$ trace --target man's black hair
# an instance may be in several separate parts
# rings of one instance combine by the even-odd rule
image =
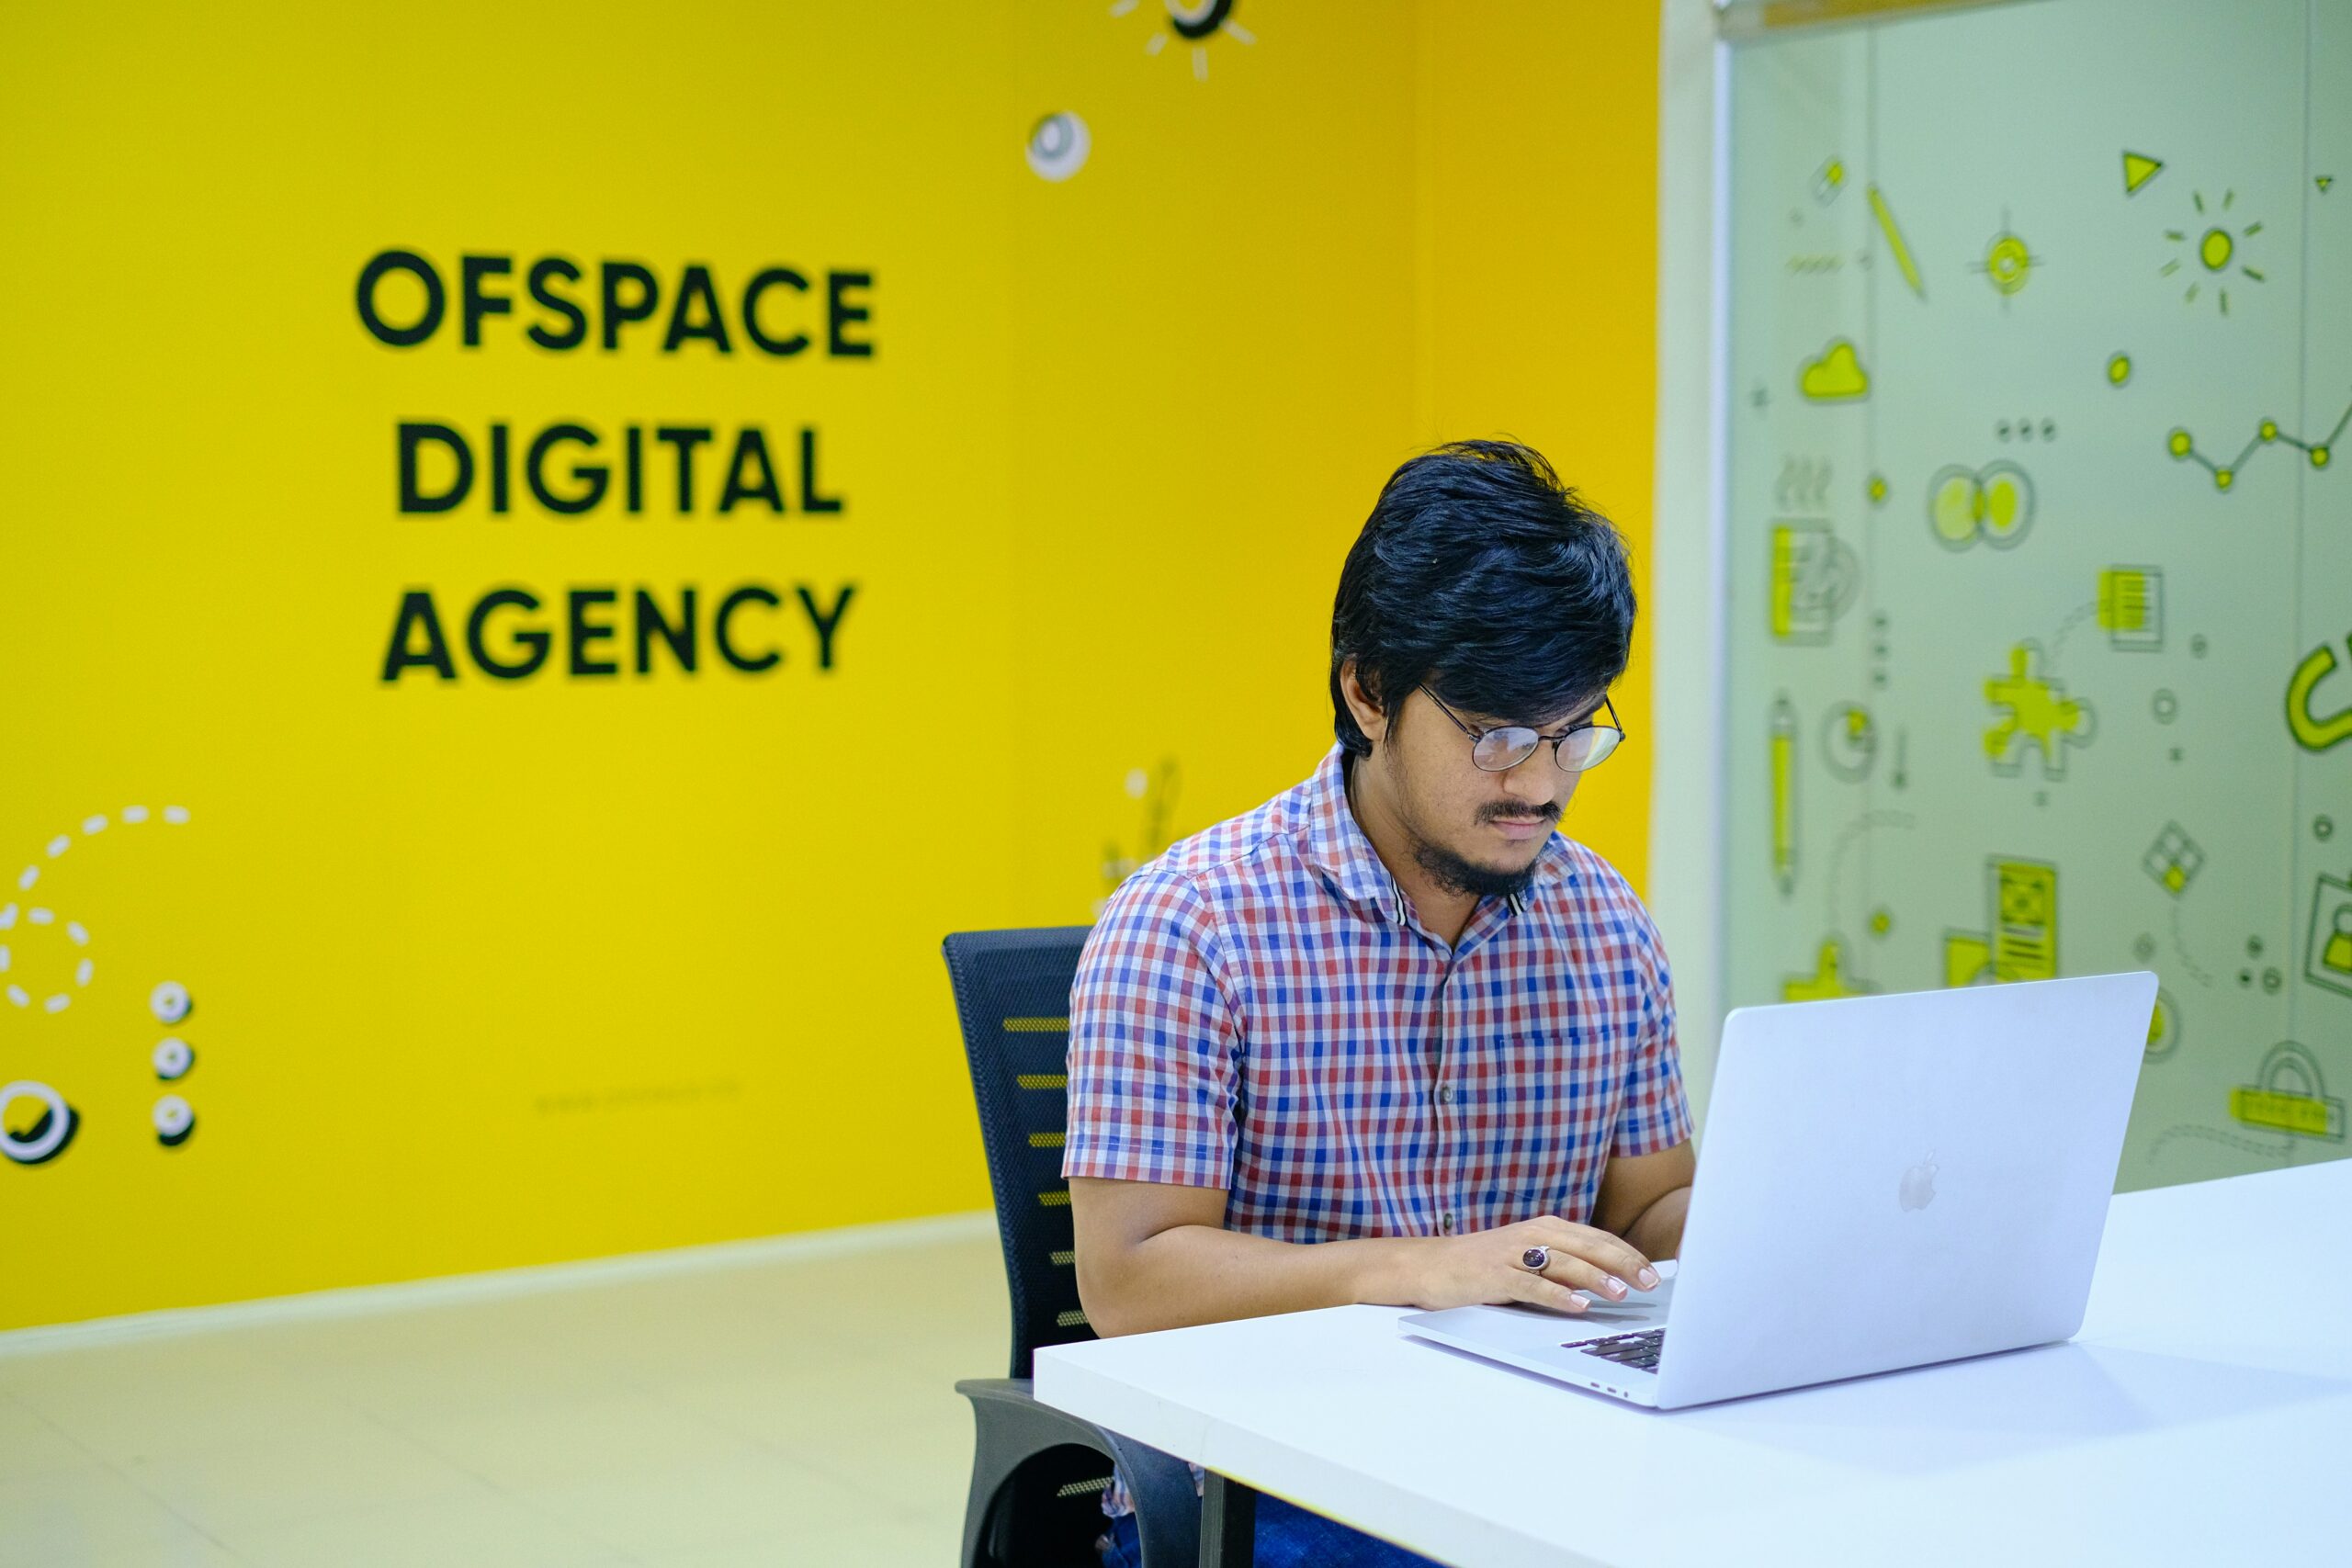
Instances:
[[[1462,441],[1449,444],[1402,464],[1386,482],[1343,567],[1333,609],[1330,683],[1336,735],[1348,755],[1367,756],[1372,746],[1342,699],[1341,668],[1352,657],[1365,692],[1391,716],[1418,685],[1427,684],[1458,712],[1543,726],[1584,714],[1626,668],[1636,606],[1623,539],[1611,522],[1586,505],[1537,451],[1511,441]]]

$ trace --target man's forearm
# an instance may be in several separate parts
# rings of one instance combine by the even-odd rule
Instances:
[[[1685,1186],[1672,1189],[1654,1201],[1621,1233],[1624,1241],[1651,1259],[1678,1258],[1690,1190]]]
[[[1423,1244],[1412,1238],[1358,1239],[1313,1244],[1290,1243],[1195,1224],[1176,1226],[1151,1236],[1125,1252],[1113,1280],[1080,1266],[1080,1288],[1091,1325],[1100,1335],[1125,1334],[1365,1302],[1401,1303],[1407,1251]]]

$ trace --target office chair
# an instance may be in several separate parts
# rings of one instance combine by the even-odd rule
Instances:
[[[961,1559],[964,1568],[1096,1567],[1092,1542],[1105,1529],[1100,1505],[1114,1464],[1128,1479],[1146,1568],[1189,1568],[1197,1562],[1200,1503],[1189,1468],[1170,1456],[1036,1402],[1032,1392],[1032,1359],[1037,1348],[1094,1337],[1078,1297],[1069,1188],[1059,1174],[1065,1133],[1069,998],[1088,927],[952,933],[943,943],[964,1037],[995,1204],[1012,1304],[1011,1375],[956,1383],[975,1411],[976,1448]]]

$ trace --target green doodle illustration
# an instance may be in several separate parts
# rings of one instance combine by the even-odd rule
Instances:
[[[1878,729],[1867,707],[1848,701],[1832,706],[1825,716],[1821,732],[1823,759],[1832,775],[1846,783],[1860,783],[1869,776],[1878,750]]]
[[[1770,845],[1773,877],[1783,897],[1793,895],[1797,873],[1796,769],[1799,750],[1798,720],[1793,704],[1785,692],[1776,697],[1770,716],[1769,761],[1771,818]]]
[[[1816,171],[1812,183],[1813,193],[1816,200],[1825,206],[1834,202],[1844,190],[1849,181],[1849,170],[1843,158],[1833,154]]]
[[[1872,183],[1868,188],[1868,196],[1874,218],[1887,243],[1889,251],[1907,286],[1917,299],[1925,299],[1926,292],[1920,270],[1906,240],[1879,186]]]
[[[1845,401],[1865,400],[1870,390],[1870,378],[1852,343],[1845,338],[1832,339],[1819,357],[1805,362],[1799,370],[1798,384],[1802,396],[1813,401]]]
[[[2208,281],[2214,283],[2221,315],[2229,314],[2228,276],[2232,270],[2258,285],[2267,282],[2267,274],[2246,264],[2240,253],[2246,243],[2261,233],[2264,225],[2259,220],[2234,231],[2222,220],[2234,203],[2234,190],[2224,192],[2216,210],[2210,212],[2203,192],[2191,193],[2198,221],[2189,229],[2166,229],[2165,238],[2186,252],[2173,256],[2158,267],[2159,275],[2169,277],[2188,266],[2191,277],[2184,295],[2184,303],[2194,304]]]
[[[2170,1058],[2179,1050],[2183,1031],[2178,1003],[2170,991],[2160,987],[2151,1014],[2143,1053],[2143,1060],[2152,1062]]]
[[[1984,748],[1995,772],[2007,777],[2020,773],[2029,749],[2039,755],[2042,778],[2054,780],[2065,777],[2068,749],[2089,743],[2096,732],[2096,716],[2089,703],[2065,696],[2063,683],[2037,677],[2035,672],[2042,658],[2037,644],[2027,640],[2011,649],[2007,675],[1988,679],[1984,685],[1986,701],[1995,710],[2007,709],[2007,714],[1984,733]]]
[[[2008,300],[2023,291],[2041,259],[2033,254],[2024,240],[2011,231],[2009,216],[2005,209],[2000,229],[1987,241],[1983,258],[1970,268],[1984,276],[2006,307]]]
[[[1740,152],[1724,180],[1707,444],[1715,508],[1684,508],[1680,547],[1712,552],[1722,695],[1722,1000],[1730,1005],[2143,968],[2154,971],[2140,1093],[2118,1166],[2119,1188],[2223,1175],[2352,1151],[2323,1140],[2328,1093],[2352,1100],[2352,365],[2343,331],[2352,268],[2352,164],[2340,84],[2352,80],[2352,27],[2247,26],[2231,6],[2133,31],[2129,72],[2075,71],[2063,92],[1962,132],[1926,82],[1997,79],[2017,58],[2109,59],[2116,18],[2085,0],[1985,8],[1966,28],[1876,18],[1851,30],[1778,29],[1725,51],[1727,143]],[[2255,1070],[2282,1036],[2301,1040],[2329,1079],[2325,1095],[2290,1069]],[[1911,831],[1857,830],[1897,809],[1917,818]],[[1697,460],[1696,421],[1677,438]]]
[[[2176,821],[2167,824],[2143,857],[2143,869],[2166,891],[2177,897],[2186,892],[2206,863],[2203,850]]]
[[[1938,470],[1928,484],[1928,518],[1936,538],[1948,548],[1965,551],[1981,539],[1997,548],[2009,548],[2021,542],[2033,523],[2036,495],[2030,474],[2014,463],[1999,460],[1977,469],[1953,464]]]
[[[2309,983],[2352,998],[2352,881],[2320,874],[2315,879],[2305,946],[2304,977]]]
[[[2346,1135],[2344,1101],[2326,1094],[2318,1061],[2310,1049],[2292,1040],[2279,1042],[2267,1053],[2257,1071],[2256,1082],[2232,1089],[2229,1098],[2229,1115],[2245,1125],[2306,1137],[2341,1143]]]
[[[2299,746],[2312,752],[2326,750],[2352,738],[2352,704],[2324,716],[2313,711],[2312,701],[2320,683],[2337,668],[2335,646],[2323,643],[2300,660],[2290,677],[2286,693],[2286,716],[2290,732]],[[2347,648],[2352,648],[2352,638],[2347,638]]]
[[[1829,524],[1816,518],[1775,519],[1769,533],[1770,561],[1768,577],[1770,629],[1775,641],[1795,646],[1821,646],[1828,643],[1837,622],[1853,604],[1860,585],[1860,569],[1853,551],[1838,539]]]
[[[1856,978],[1847,972],[1845,948],[1842,939],[1834,935],[1826,938],[1817,949],[1815,969],[1811,975],[1784,976],[1781,989],[1783,1001],[1816,1001],[1874,994],[1878,987]]]
[[[1948,930],[1943,940],[1944,984],[1949,987],[1985,983],[2007,983],[2053,978],[2058,975],[2058,871],[2054,865],[2036,861],[1995,857],[1987,862],[1987,927],[1982,931]]]
[[[2099,626],[2108,635],[2109,646],[2120,651],[2160,652],[2165,645],[2164,622],[2164,580],[2160,569],[2144,566],[2116,566],[2102,570],[2098,576],[2096,615]]]
[[[2282,430],[2277,420],[2266,417],[2257,422],[2256,433],[2227,463],[2219,463],[2198,450],[2192,434],[2184,427],[2176,427],[2166,434],[2166,452],[2177,461],[2191,461],[2209,471],[2217,491],[2231,491],[2249,459],[2264,447],[2278,443],[2302,451],[2311,468],[2323,471],[2331,466],[2334,446],[2352,423],[2352,402],[2347,405],[2327,434],[2315,441],[2306,441]]]

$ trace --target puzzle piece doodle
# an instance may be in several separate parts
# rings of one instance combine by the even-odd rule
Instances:
[[[2096,733],[2096,716],[2089,703],[2065,697],[2063,683],[2036,677],[2042,652],[2033,641],[2016,644],[2009,656],[2009,675],[1985,681],[1985,700],[1996,709],[2007,708],[2008,716],[1984,732],[1984,746],[1995,773],[2010,777],[2021,773],[2029,748],[2039,750],[2043,778],[2058,779],[2065,777],[2067,747],[2087,744]]]

